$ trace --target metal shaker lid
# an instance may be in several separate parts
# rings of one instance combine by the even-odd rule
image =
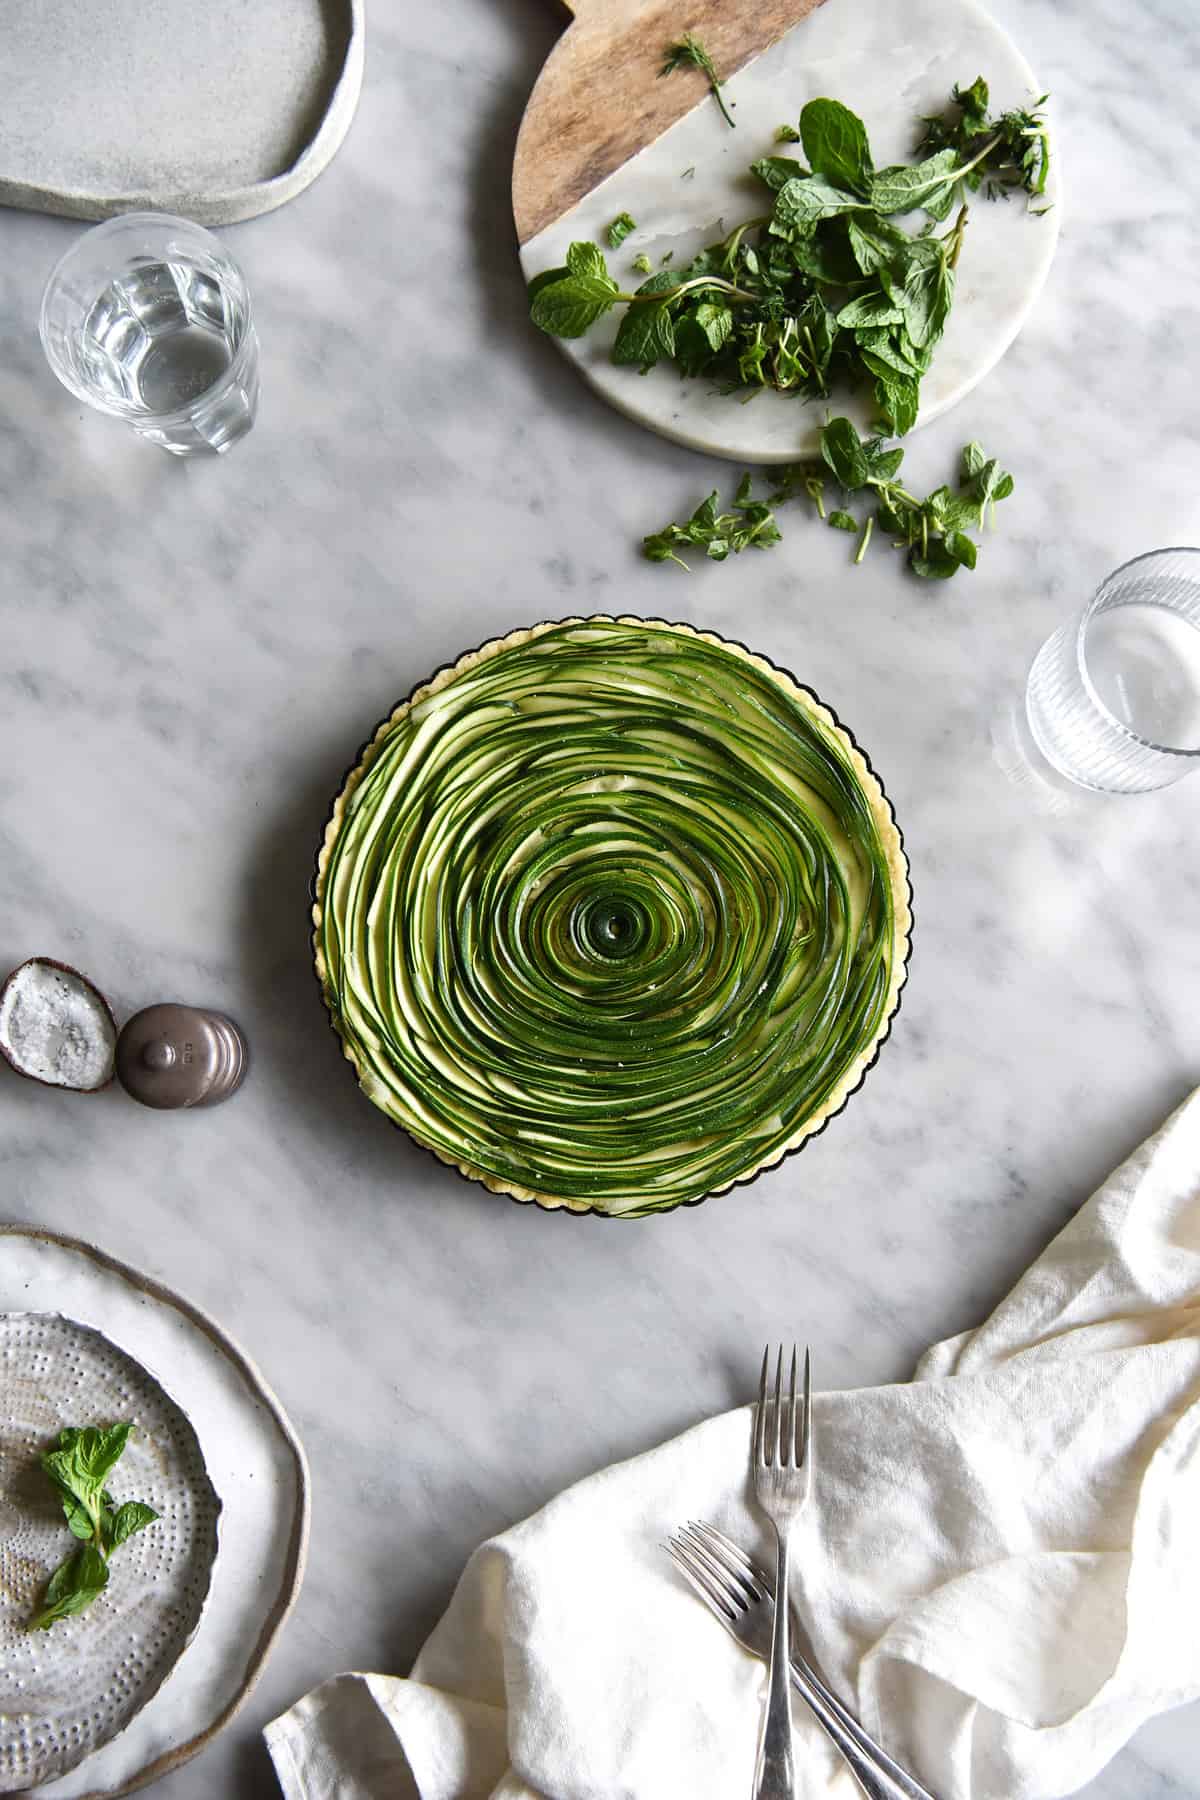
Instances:
[[[116,1073],[122,1085],[135,1100],[156,1109],[174,1109],[215,1104],[229,1097],[241,1085],[247,1066],[247,1046],[238,1027],[222,1013],[165,1002],[145,1009],[130,1018],[119,1035],[116,1048]]]

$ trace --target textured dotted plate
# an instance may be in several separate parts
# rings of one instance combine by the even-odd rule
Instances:
[[[159,1688],[197,1630],[216,1558],[220,1502],[208,1476],[196,1434],[185,1416],[148,1371],[98,1331],[55,1313],[0,1313],[0,1793],[20,1792],[63,1774],[123,1729]],[[74,1547],[58,1500],[38,1465],[38,1452],[52,1446],[63,1426],[104,1424],[131,1418],[136,1429],[110,1483],[116,1499],[143,1499],[157,1510],[160,1519],[114,1552],[108,1588],[88,1611],[34,1634],[24,1628],[56,1566]]]
[[[35,1787],[39,1800],[113,1800],[162,1777],[201,1751],[237,1714],[258,1680],[302,1582],[309,1523],[309,1481],[303,1449],[280,1404],[246,1354],[209,1316],[153,1278],[78,1240],[15,1224],[0,1224],[0,1794]],[[31,1640],[18,1630],[41,1583],[71,1544],[35,1461],[36,1451],[64,1425],[105,1418],[133,1417],[140,1428],[113,1475],[114,1496],[147,1499],[165,1518],[114,1553],[110,1587],[90,1611]],[[220,1554],[215,1555],[218,1497]]]

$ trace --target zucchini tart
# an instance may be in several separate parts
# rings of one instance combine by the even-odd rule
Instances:
[[[634,1217],[693,1202],[749,1179],[815,1134],[859,1083],[888,1031],[905,975],[910,923],[907,865],[888,799],[866,760],[829,710],[789,675],[738,645],[680,624],[596,616],[518,630],[443,669],[384,721],[347,778],[328,823],[314,880],[314,961],[332,1021],[367,1096],[421,1145],[488,1189],[547,1207]]]

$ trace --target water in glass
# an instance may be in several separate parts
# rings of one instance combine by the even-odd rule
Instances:
[[[64,385],[88,403],[125,419],[139,434],[178,456],[221,454],[252,428],[258,400],[258,350],[245,275],[217,238],[192,222],[166,214],[129,212],[95,227],[74,243],[48,278],[39,327],[50,364]]]
[[[1057,771],[1080,785],[1111,792],[1141,792],[1167,785],[1200,767],[1200,549],[1182,547],[1147,553],[1120,567],[1104,582],[1082,614],[1059,628],[1042,646],[1029,673],[1025,714],[1037,749]]]
[[[189,405],[209,389],[230,366],[238,331],[216,278],[193,264],[175,262],[138,265],[113,281],[95,303],[83,324],[81,354],[96,388],[154,413],[172,412]]]
[[[1087,667],[1098,696],[1111,713],[1139,737],[1159,745],[1200,747],[1200,627],[1165,604],[1152,579],[1132,588],[1121,606],[1096,615],[1088,630]]]

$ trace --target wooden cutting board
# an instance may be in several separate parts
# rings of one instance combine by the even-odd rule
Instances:
[[[514,158],[513,209],[525,279],[561,264],[573,238],[603,243],[607,225],[628,211],[639,227],[608,259],[613,275],[636,284],[635,255],[685,264],[700,248],[763,209],[764,190],[746,171],[754,159],[777,151],[775,128],[796,121],[805,102],[823,94],[840,100],[865,119],[877,166],[912,159],[920,116],[945,109],[953,86],[982,74],[990,83],[993,111],[1020,104],[1043,92],[1022,53],[975,0],[679,0],[575,0],[562,37],[545,63],[523,117]],[[989,372],[1013,339],[1036,299],[1054,254],[1060,215],[1056,157],[1042,217],[1030,217],[1023,198],[973,203],[952,318],[925,381],[919,427],[949,410]],[[617,307],[582,339],[558,342],[589,383],[614,406],[644,425],[687,446],[747,463],[784,463],[815,450],[825,408],[767,390],[746,405],[662,364],[645,375],[612,365],[610,353],[623,309]],[[659,76],[667,47],[687,30],[702,39],[722,77],[736,127],[728,127],[699,69]],[[871,410],[869,399],[838,395],[836,404],[866,429]]]
[[[519,243],[524,246],[645,147],[653,143],[709,93],[706,78],[699,69],[681,69],[660,80],[665,47],[689,31],[705,45],[723,79],[732,74],[807,17],[824,0],[762,0],[759,4],[726,0],[595,0],[554,0],[557,8],[574,21],[545,63],[524,114],[514,158],[513,203]],[[725,130],[714,100],[707,101]]]

